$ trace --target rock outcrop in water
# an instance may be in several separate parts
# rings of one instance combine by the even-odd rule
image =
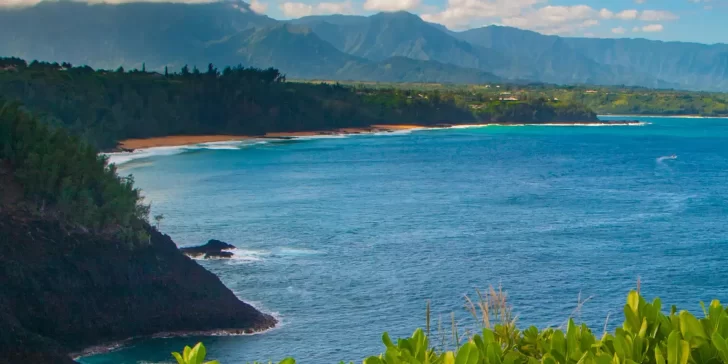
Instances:
[[[231,258],[234,254],[228,251],[236,248],[235,246],[218,240],[212,239],[205,245],[194,247],[180,248],[180,251],[186,255],[194,258],[203,257],[204,259],[221,258]]]
[[[0,209],[0,319],[0,363],[73,363],[68,353],[81,351],[91,346],[163,332],[177,332],[230,330],[234,332],[249,332],[271,328],[277,321],[241,301],[214,275],[181,253],[169,237],[149,228],[150,243],[147,247],[132,249],[112,239],[71,229],[56,221],[14,211]]]

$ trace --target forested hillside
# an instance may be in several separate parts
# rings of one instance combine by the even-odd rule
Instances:
[[[286,82],[285,76],[275,69],[259,69],[240,67],[217,69],[211,63],[204,71],[185,66],[176,74],[170,70],[160,73],[137,70],[94,70],[88,67],[74,67],[70,64],[30,63],[14,58],[0,60],[0,93],[9,99],[21,102],[51,125],[64,127],[100,148],[113,148],[120,139],[189,134],[234,134],[257,135],[280,131],[311,131],[350,127],[362,127],[374,124],[411,124],[430,125],[443,123],[516,122],[596,121],[596,114],[580,105],[539,99],[514,102],[489,99],[476,108],[457,94],[437,91],[423,92],[391,88],[379,89],[355,89],[337,84],[321,84]]]
[[[144,63],[149,70],[162,71],[165,66],[177,70],[186,64],[203,68],[211,62],[221,67],[238,65],[261,68],[274,67],[294,78],[358,81],[478,83],[487,75],[511,81],[530,81],[565,84],[621,85],[659,88],[728,91],[728,45],[649,41],[644,39],[603,39],[550,36],[510,27],[491,26],[459,32],[449,30],[441,25],[426,22],[416,15],[404,12],[374,14],[370,16],[316,16],[286,21],[279,21],[254,12],[248,3],[240,0],[221,0],[196,4],[174,3],[89,3],[70,1],[43,1],[31,7],[0,9],[0,56],[14,56],[30,60],[51,61],[60,60],[102,68],[141,68]],[[395,57],[405,58],[412,62],[390,62]],[[470,80],[460,75],[468,73],[472,75]],[[386,67],[390,72],[379,72]]]
[[[119,177],[94,147],[70,135],[61,128],[53,128],[33,117],[16,104],[0,101],[0,287],[0,363],[74,363],[69,354],[97,345],[165,332],[181,332],[215,330],[249,332],[271,328],[278,322],[273,318],[240,301],[216,276],[182,254],[170,238],[149,226],[146,219],[149,209],[142,202],[131,178]]]

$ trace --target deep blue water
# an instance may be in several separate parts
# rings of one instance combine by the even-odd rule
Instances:
[[[227,364],[295,357],[299,363],[330,363],[353,360],[381,352],[380,335],[384,330],[401,337],[424,325],[425,301],[431,299],[435,316],[455,312],[464,319],[463,296],[490,285],[503,285],[522,325],[561,325],[576,305],[578,297],[594,297],[581,309],[581,319],[600,332],[609,312],[612,326],[619,323],[626,294],[641,276],[643,294],[698,312],[699,300],[728,299],[728,225],[728,119],[685,119],[645,118],[651,125],[624,127],[496,127],[419,131],[407,134],[302,140],[242,146],[216,145],[179,154],[138,159],[122,166],[122,173],[132,173],[157,212],[167,215],[161,227],[181,245],[196,245],[215,237],[239,246],[238,260],[200,262],[216,274],[241,298],[281,318],[280,328],[257,336],[149,340],[109,354],[84,359],[84,363],[169,362],[169,352],[203,339],[210,357]],[[659,159],[676,153],[678,160]],[[149,155],[180,152],[170,149]]]

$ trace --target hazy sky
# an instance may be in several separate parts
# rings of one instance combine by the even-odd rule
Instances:
[[[251,5],[256,11],[278,19],[283,19],[320,14],[346,14],[367,15],[382,11],[406,10],[419,15],[426,20],[443,24],[451,29],[458,30],[494,24],[505,25],[534,30],[544,33],[570,36],[647,38],[661,40],[693,41],[704,43],[728,43],[728,0],[331,0],[324,2],[313,0],[251,0]],[[40,0],[0,0],[0,5],[21,6],[35,3]],[[165,1],[161,0],[90,0],[94,2]],[[206,2],[215,0],[165,0],[180,2]]]

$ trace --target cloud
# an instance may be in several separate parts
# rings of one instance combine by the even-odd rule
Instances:
[[[116,5],[118,4],[144,2],[157,3],[181,3],[185,4],[208,3],[215,2],[219,0],[82,0],[84,1],[77,0],[73,1],[85,2],[91,4],[99,4],[103,3]],[[0,8],[25,7],[33,6],[44,0],[0,0]],[[254,2],[258,1],[253,0]]]
[[[638,19],[651,22],[658,21],[669,21],[678,19],[679,17],[673,13],[668,11],[648,10],[644,10]]]
[[[545,0],[448,0],[447,5],[443,11],[426,14],[422,14],[422,18],[427,21],[440,23],[451,28],[464,28],[483,25],[488,23],[492,23],[494,19],[498,19],[521,16],[525,12],[532,10],[535,5],[545,2]]]
[[[533,29],[548,34],[572,34],[579,30],[595,26],[600,23],[597,19],[600,15],[598,11],[586,5],[576,5],[574,6],[546,6],[520,16],[505,18],[502,19],[503,24],[516,27]]]
[[[24,7],[36,5],[38,3],[43,0],[0,0],[0,7]]]
[[[421,0],[366,0],[363,6],[365,10],[376,11],[392,12],[397,11],[405,11],[412,10],[420,6]]]
[[[645,0],[635,0],[635,3],[639,4],[643,4],[647,1]]]
[[[633,10],[624,10],[616,14],[615,16],[617,19],[626,20],[632,20],[637,19],[639,13],[637,10],[631,9]]]
[[[659,24],[651,24],[649,25],[644,26],[640,29],[644,32],[659,32],[663,31],[664,28],[663,25]]]
[[[258,0],[251,0],[249,5],[250,5],[251,10],[259,14],[263,14],[267,10],[268,6],[269,5]]]
[[[612,33],[617,34],[622,34],[626,33],[626,29],[623,27],[618,27],[616,28],[612,28],[611,31]]]
[[[351,1],[347,1],[338,3],[332,2],[324,2],[314,5],[295,2],[287,2],[278,6],[286,17],[295,18],[312,15],[335,14],[349,14],[353,13],[353,6]]]
[[[614,13],[611,11],[607,9],[604,8],[600,10],[599,14],[602,19],[611,19],[614,17]]]

